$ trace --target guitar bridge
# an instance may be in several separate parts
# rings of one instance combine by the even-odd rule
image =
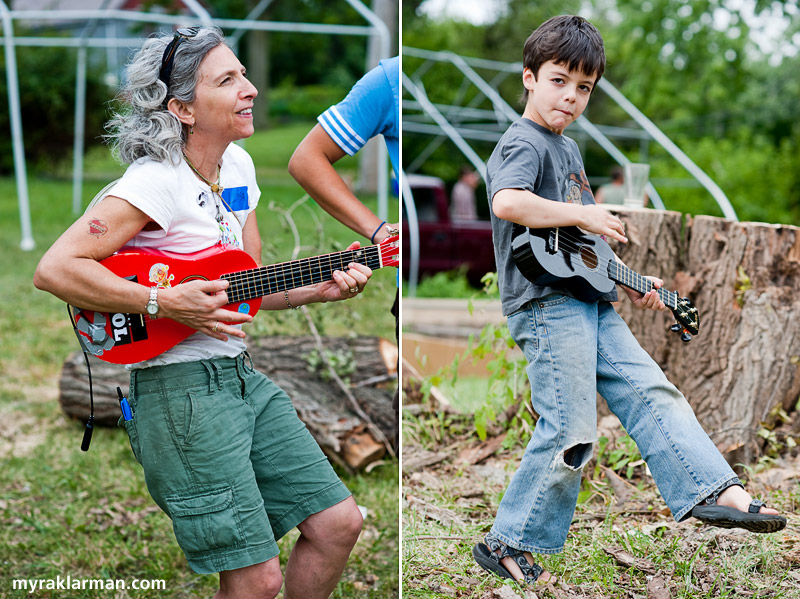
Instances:
[[[558,253],[559,247],[559,228],[555,228],[550,231],[548,238],[547,247],[547,253],[554,254]]]

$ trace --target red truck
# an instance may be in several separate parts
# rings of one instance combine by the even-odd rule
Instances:
[[[493,249],[491,224],[489,220],[452,220],[449,211],[449,198],[443,181],[436,177],[417,175],[407,175],[406,179],[412,191],[419,227],[420,260],[419,265],[419,276],[458,269],[465,266],[468,279],[472,285],[479,287],[481,277],[487,272],[496,270]],[[402,253],[404,278],[408,278],[410,263],[409,223],[404,203],[403,210],[403,236]]]

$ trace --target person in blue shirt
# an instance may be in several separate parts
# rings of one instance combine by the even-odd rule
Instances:
[[[399,145],[400,65],[399,56],[383,60],[360,79],[341,102],[329,108],[318,117],[318,122],[296,149],[288,165],[289,172],[315,201],[332,216],[355,232],[367,237],[371,243],[379,243],[398,229],[398,223],[385,223],[356,197],[332,165],[346,155],[354,156],[372,137],[383,135],[395,174],[399,179]],[[399,335],[398,313],[399,289],[391,310],[396,322],[396,336]],[[398,394],[396,391],[393,405],[396,419],[398,407]],[[396,420],[394,443],[397,447],[397,424]]]
[[[289,172],[319,205],[335,218],[373,243],[378,243],[388,236],[391,229],[397,229],[397,224],[386,224],[357,198],[332,165],[343,157],[356,154],[373,136],[383,135],[395,174],[399,172],[399,56],[382,61],[359,80],[341,102],[329,108],[318,117],[318,122],[296,149],[289,163]]]

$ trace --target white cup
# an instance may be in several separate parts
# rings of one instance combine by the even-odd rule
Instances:
[[[649,172],[650,168],[649,164],[635,163],[629,163],[624,165],[624,206],[634,208],[643,208],[646,188],[648,181]]]

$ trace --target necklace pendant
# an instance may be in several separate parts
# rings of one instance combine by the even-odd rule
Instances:
[[[216,183],[215,183],[210,186],[213,193],[220,193],[220,186]]]

